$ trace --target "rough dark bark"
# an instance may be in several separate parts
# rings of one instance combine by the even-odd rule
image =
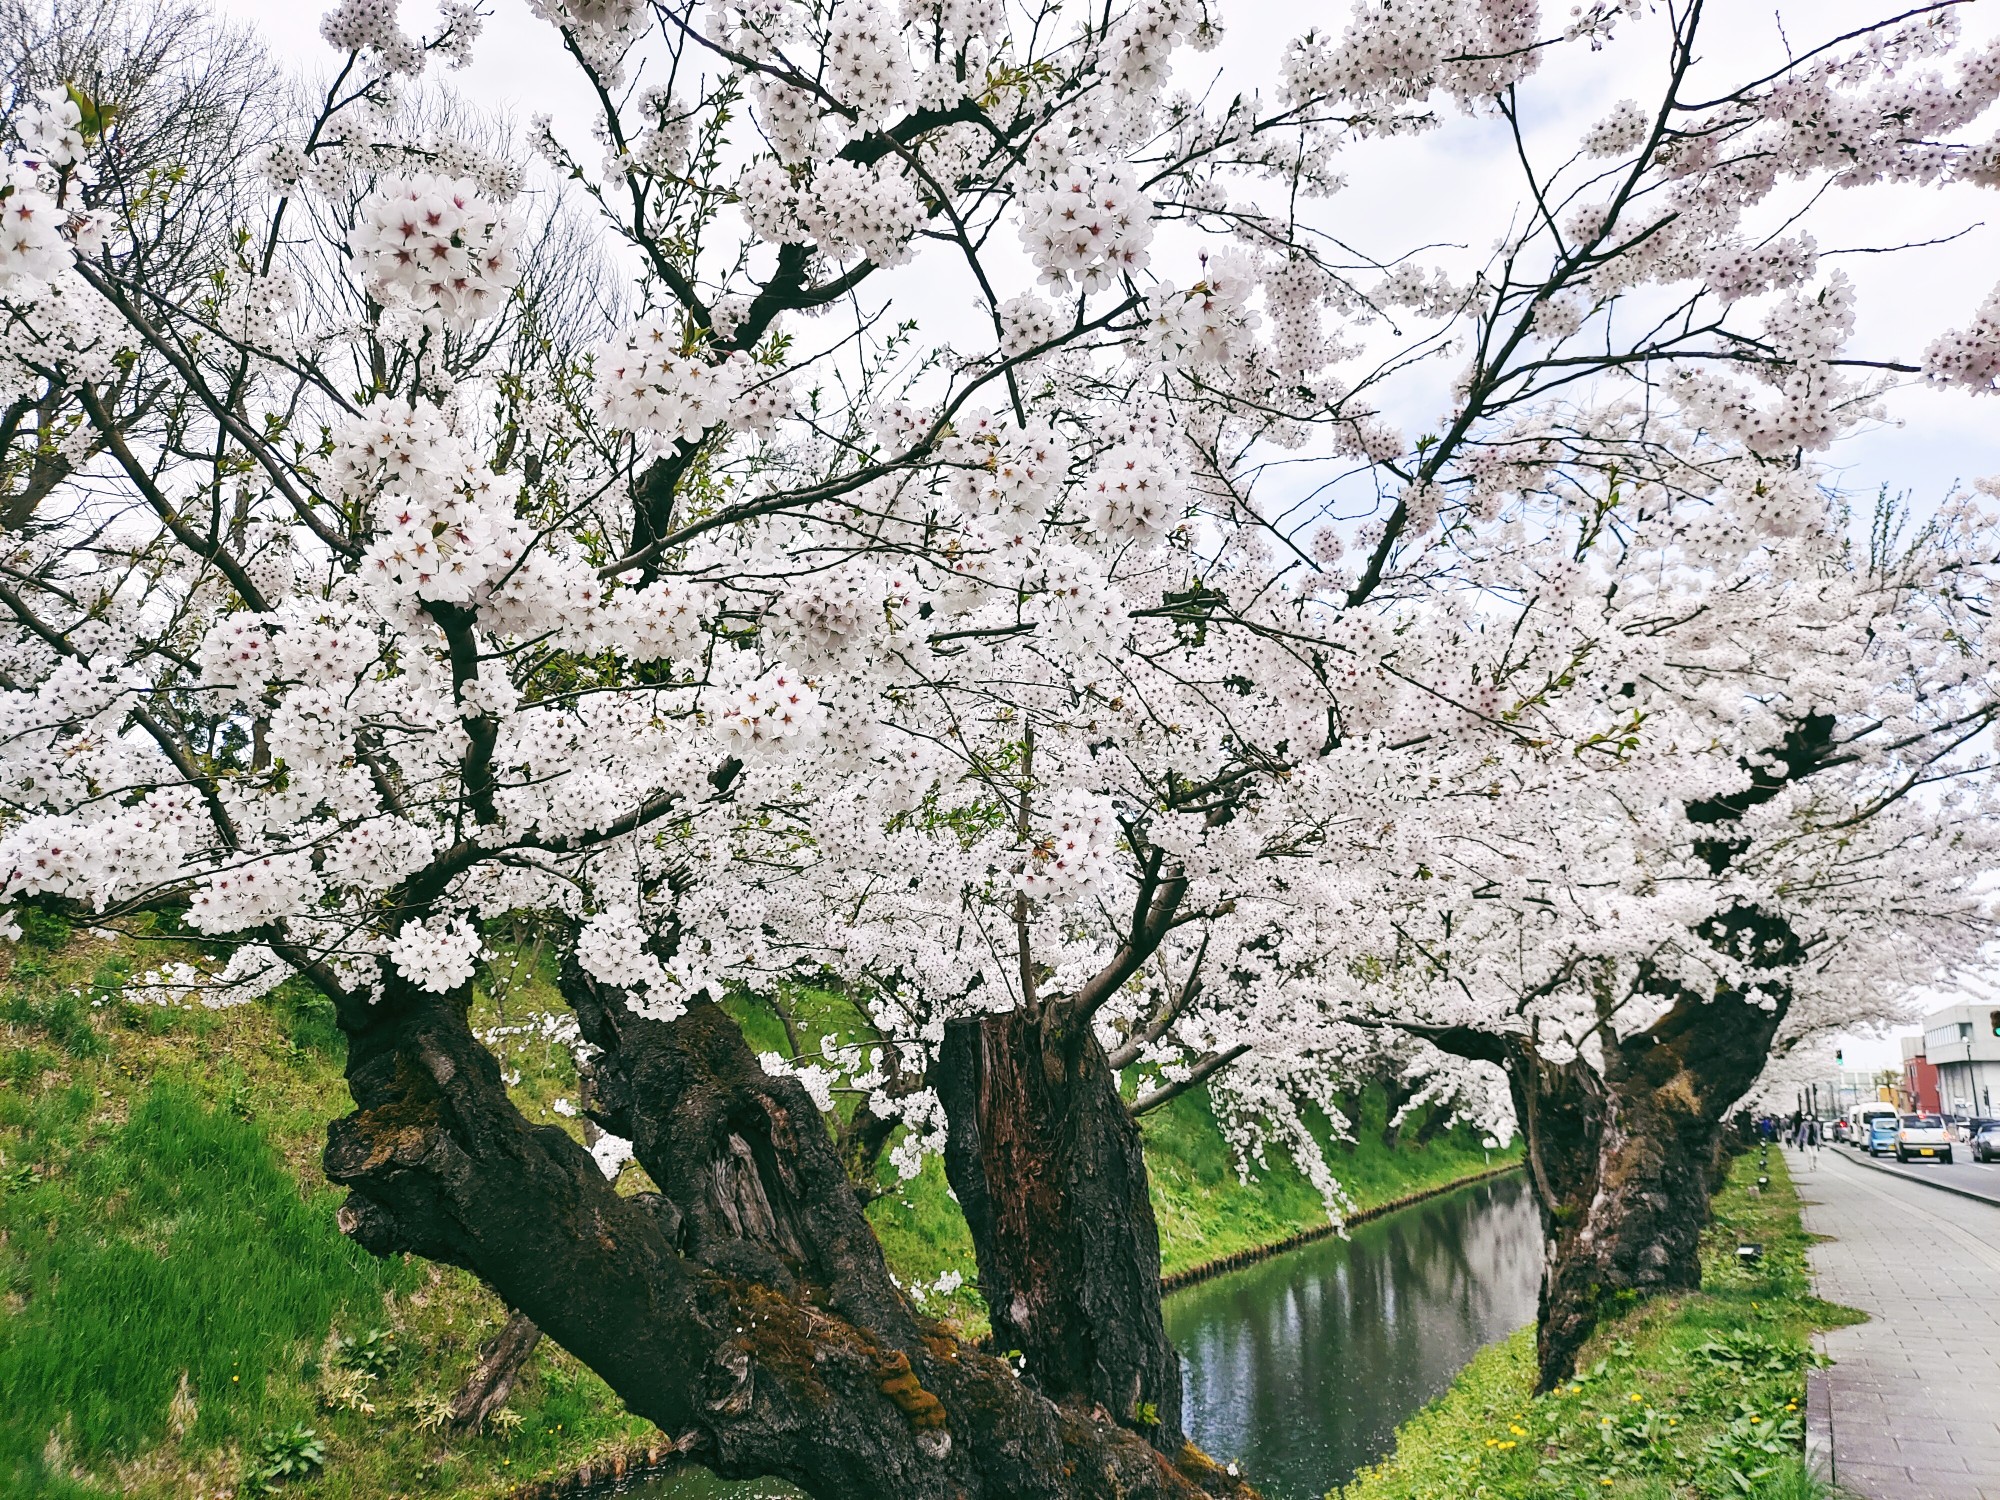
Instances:
[[[1494,1038],[1472,1033],[1439,1036],[1444,1049],[1501,1063],[1508,1075],[1545,1236],[1537,1341],[1538,1389],[1550,1390],[1574,1373],[1577,1356],[1613,1295],[1698,1288],[1700,1281],[1699,1249],[1729,1114],[1760,1072],[1790,1000],[1782,984],[1758,1001],[1733,990],[1701,995],[1650,976],[1641,983],[1674,1002],[1653,1027],[1606,1048],[1601,1070],[1578,1058],[1551,1064],[1522,1037]],[[1739,905],[1705,933],[1714,943],[1750,952],[1757,966],[1778,969],[1797,961],[1801,950],[1783,918]]]
[[[1612,1293],[1692,1290],[1700,1285],[1699,1243],[1709,1219],[1712,1173],[1725,1114],[1755,1079],[1776,1025],[1771,1014],[1752,1005],[1720,1001],[1694,1025],[1643,1034],[1619,1049],[1619,1064],[1603,1087],[1601,1112],[1585,1129],[1596,1138],[1586,1171],[1565,1185],[1551,1228],[1538,1334],[1539,1389],[1548,1390],[1573,1374],[1577,1355]],[[1730,1046],[1729,1056],[1702,1055]]]
[[[1164,1453],[1182,1449],[1180,1358],[1165,1334],[1161,1309],[1159,1248],[1139,1130],[1129,1117],[1087,1014],[1053,1006],[1019,1010],[948,1024],[934,1075],[948,1121],[946,1168],[973,1239],[996,1348],[1023,1353],[1028,1381],[1056,1401],[1088,1403],[1141,1432]]]
[[[605,1379],[633,1411],[657,1423],[682,1451],[729,1477],[778,1476],[825,1500],[857,1496],[952,1500],[1247,1496],[1249,1491],[1190,1449],[1169,1457],[1078,1403],[1060,1407],[1021,1381],[1009,1365],[916,1318],[891,1282],[820,1117],[798,1083],[765,1075],[727,1015],[701,1004],[673,1024],[641,1020],[568,967],[563,985],[599,1055],[593,1082],[600,1124],[628,1137],[661,1193],[621,1197],[570,1135],[526,1122],[509,1100],[495,1060],[469,1031],[463,996],[430,995],[392,979],[377,1005],[342,1004],[354,1112],[329,1127],[327,1175],[348,1190],[341,1227],[375,1254],[407,1251],[466,1268]]]
[[[479,1360],[451,1404],[451,1426],[460,1432],[481,1429],[493,1412],[505,1404],[527,1360],[541,1339],[541,1330],[523,1314],[515,1312],[497,1334],[481,1347]]]
[[[1580,1058],[1553,1065],[1524,1036],[1459,1027],[1410,1027],[1447,1052],[1502,1065],[1509,1079],[1545,1233],[1545,1264],[1538,1328],[1539,1389],[1547,1391],[1574,1373],[1576,1358],[1611,1295],[1698,1287],[1700,1280],[1699,1243],[1719,1175],[1726,1168],[1728,1116],[1762,1071],[1792,1000],[1789,976],[1808,948],[1784,914],[1739,901],[1691,934],[1762,978],[1756,996],[1724,987],[1697,993],[1656,969],[1641,970],[1639,989],[1669,1003],[1665,1013],[1647,1031],[1605,1046],[1601,1071]],[[1692,852],[1718,877],[1749,847],[1732,827],[1791,784],[1842,761],[1831,716],[1814,712],[1791,727],[1777,746],[1742,763],[1748,784],[1733,793],[1687,804],[1687,820],[1707,832],[1693,840]]]

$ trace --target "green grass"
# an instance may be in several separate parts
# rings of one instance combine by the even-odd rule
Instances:
[[[590,1372],[544,1341],[514,1394],[517,1431],[446,1439],[419,1428],[422,1407],[449,1397],[506,1311],[471,1275],[408,1258],[378,1262],[340,1235],[318,1161],[327,1121],[350,1107],[341,1071],[343,1044],[326,1003],[290,986],[259,1005],[221,1012],[131,1003],[121,990],[130,973],[182,955],[170,946],[138,952],[85,936],[60,949],[22,945],[0,991],[0,1494],[69,1500],[214,1494],[240,1488],[259,1451],[304,1425],[326,1451],[322,1474],[283,1485],[284,1492],[333,1500],[394,1495],[492,1496],[520,1481],[562,1475],[607,1447],[658,1440]],[[530,1114],[574,1128],[552,1105],[576,1089],[567,1051],[538,1035],[496,1040]],[[351,1379],[348,1404],[334,1406],[336,1341],[380,1329],[395,1353],[375,1377]],[[546,1006],[541,975],[518,996],[508,1020]],[[490,1000],[482,1000],[475,1024],[500,1024]]]
[[[1808,1477],[1802,1462],[1804,1381],[1811,1332],[1853,1321],[1860,1315],[1817,1299],[1810,1291],[1796,1195],[1779,1157],[1764,1168],[1772,1183],[1761,1195],[1754,1190],[1755,1156],[1735,1162],[1704,1241],[1702,1291],[1646,1301],[1606,1320],[1580,1359],[1578,1379],[1547,1396],[1536,1397],[1532,1328],[1476,1356],[1447,1392],[1400,1428],[1394,1456],[1337,1493],[1337,1500],[1563,1500],[1591,1495],[1624,1500],[1821,1500],[1827,1492]],[[1734,1248],[1745,1240],[1763,1245],[1763,1259],[1751,1267],[1738,1265]]]
[[[187,1084],[155,1079],[125,1122],[92,1148],[87,1132],[97,1099],[85,1083],[47,1092],[25,1113],[24,1164],[32,1177],[0,1201],[6,1238],[5,1283],[26,1305],[0,1325],[0,1463],[17,1470],[38,1460],[53,1431],[81,1459],[130,1458],[159,1437],[179,1387],[208,1394],[186,1426],[197,1444],[243,1441],[290,1412],[282,1390],[294,1344],[318,1340],[333,1322],[378,1319],[385,1289],[410,1286],[415,1268],[378,1262],[340,1236],[333,1222],[335,1195],[325,1189],[306,1198],[257,1127],[203,1102]]]
[[[1243,1182],[1233,1154],[1216,1124],[1206,1091],[1197,1089],[1142,1118],[1154,1207],[1161,1233],[1163,1273],[1172,1275],[1324,1225],[1328,1219],[1319,1193],[1284,1153],[1271,1153],[1269,1166]],[[1386,1100],[1380,1087],[1369,1087],[1349,1108],[1354,1139],[1334,1139],[1322,1120],[1316,1132],[1332,1170],[1357,1210],[1367,1210],[1518,1158],[1518,1149],[1488,1153],[1480,1148],[1478,1134],[1463,1125],[1441,1133],[1422,1146],[1415,1144],[1423,1118],[1407,1121],[1396,1146],[1385,1142]]]

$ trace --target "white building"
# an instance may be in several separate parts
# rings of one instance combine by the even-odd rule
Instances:
[[[1991,1117],[1997,1115],[1996,1096],[2000,1096],[2000,1004],[1990,1003],[1954,1005],[1928,1014],[1924,1019],[1923,1055],[1938,1072],[1938,1090],[1941,1107],[1949,1113]]]

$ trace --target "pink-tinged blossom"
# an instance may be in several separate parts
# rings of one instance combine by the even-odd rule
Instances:
[[[483,955],[483,945],[475,926],[461,917],[407,920],[387,946],[387,956],[401,976],[416,987],[442,994],[469,983]]]
[[[386,305],[439,316],[449,327],[464,328],[493,315],[520,278],[516,247],[520,227],[504,208],[486,199],[469,179],[422,173],[388,179],[362,203],[348,244],[371,295]]]

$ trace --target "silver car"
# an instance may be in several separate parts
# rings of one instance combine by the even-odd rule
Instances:
[[[1895,1154],[1899,1163],[1917,1159],[1936,1159],[1948,1164],[1953,1160],[1953,1135],[1939,1114],[1907,1114],[1901,1116],[1894,1143]]]

